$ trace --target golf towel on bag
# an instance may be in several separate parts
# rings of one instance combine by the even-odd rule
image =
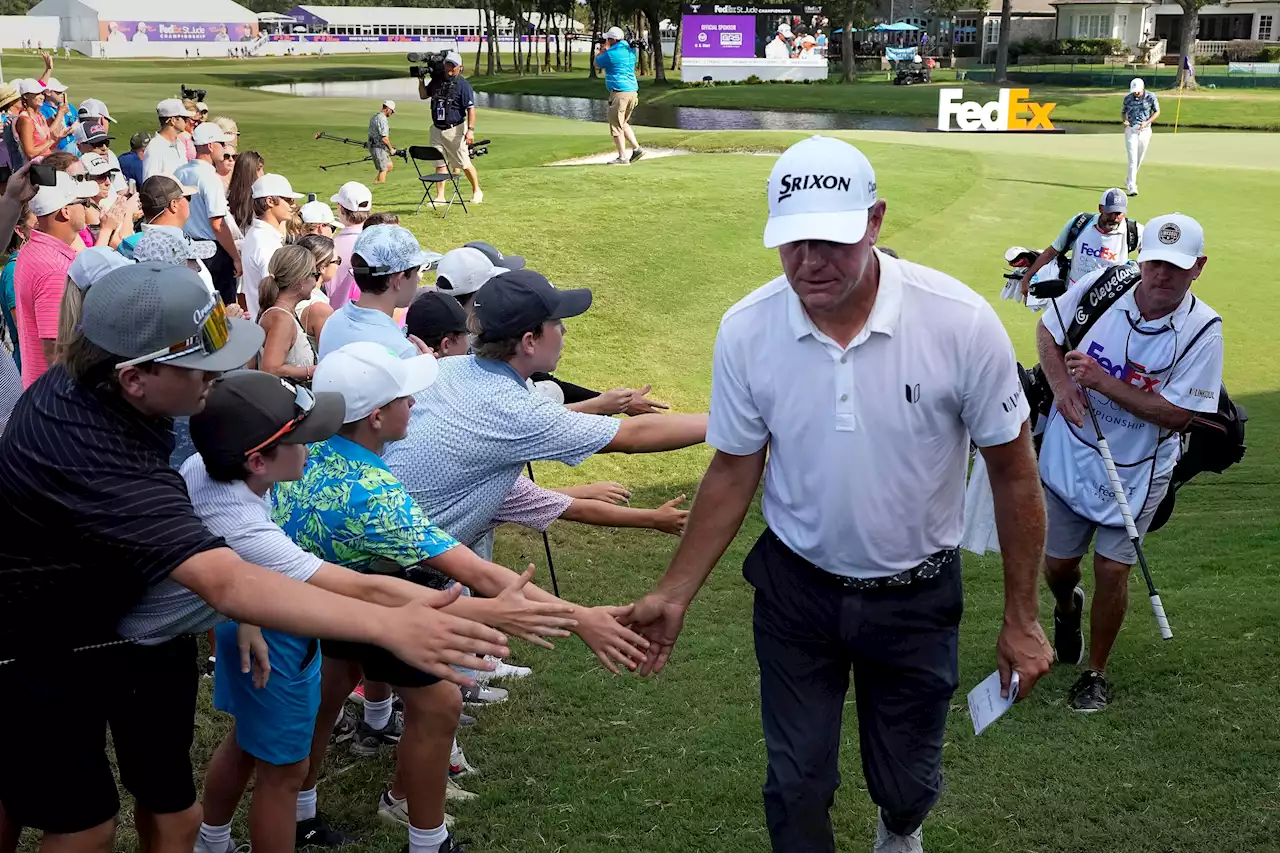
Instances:
[[[974,457],[966,490],[964,508],[964,525],[960,548],[980,556],[989,553],[1000,553],[994,510],[994,501],[984,457],[978,452]]]

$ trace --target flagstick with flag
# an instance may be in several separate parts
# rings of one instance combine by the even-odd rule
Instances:
[[[1194,74],[1194,69],[1191,56],[1192,55],[1188,54],[1183,57],[1182,73],[1179,86],[1177,105],[1175,116],[1174,134],[1177,134],[1179,124],[1183,90],[1187,77]]]

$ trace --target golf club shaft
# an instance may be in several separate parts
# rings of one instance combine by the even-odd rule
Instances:
[[[1095,431],[1099,454],[1102,460],[1128,535],[1134,547],[1147,589],[1154,616],[1163,639],[1172,639],[1173,634],[1158,592],[1155,586],[1142,548],[1141,539],[1133,519],[1126,492],[1118,474],[1108,443],[1101,429],[1087,389],[1083,391],[1086,408]],[[1051,297],[1051,302],[1063,333],[1064,344],[1069,352],[1075,348],[1069,337],[1055,298]]]
[[[546,556],[548,561],[548,566],[553,588],[553,593],[557,598],[560,595],[558,586],[558,582],[555,570],[549,543],[549,537],[545,529],[542,534]],[[536,484],[533,473],[531,462],[527,462],[527,469],[530,480]]]

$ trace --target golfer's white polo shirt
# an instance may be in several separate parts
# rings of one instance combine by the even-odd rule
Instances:
[[[841,347],[814,326],[784,275],[749,295],[725,314],[716,342],[708,443],[726,454],[749,455],[769,444],[763,507],[766,522],[785,544],[808,561],[834,574],[865,578],[890,575],[918,565],[936,551],[957,546],[962,535],[964,490],[970,437],[979,447],[1003,444],[1016,439],[1029,412],[1017,374],[1013,346],[992,308],[967,286],[939,272],[877,253],[881,271],[878,295],[866,325],[847,347]]]

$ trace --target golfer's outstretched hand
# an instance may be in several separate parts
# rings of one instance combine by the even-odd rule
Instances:
[[[448,614],[438,609],[457,599],[462,585],[456,584],[448,590],[440,591],[438,596],[424,597],[409,604],[390,609],[383,626],[387,640],[380,644],[407,664],[444,680],[466,686],[474,681],[452,667],[491,671],[495,665],[483,659],[486,654],[501,658],[509,655],[510,651],[501,632],[477,622]]]
[[[656,674],[664,668],[683,627],[687,605],[664,597],[652,592],[635,603],[627,622],[632,628],[647,639],[649,643],[648,650],[640,670],[641,675]]]
[[[627,627],[634,605],[620,606],[605,606],[581,609],[576,613],[578,624],[573,630],[589,647],[603,666],[614,674],[620,674],[617,664],[621,664],[630,670],[634,670],[644,662],[649,643],[646,639]]]
[[[1053,661],[1053,652],[1038,620],[1030,620],[1024,623],[1004,623],[997,641],[997,659],[1001,685],[1001,696],[1007,698],[1013,671],[1017,671],[1019,678],[1018,701],[1028,695],[1040,677],[1049,671]]]

